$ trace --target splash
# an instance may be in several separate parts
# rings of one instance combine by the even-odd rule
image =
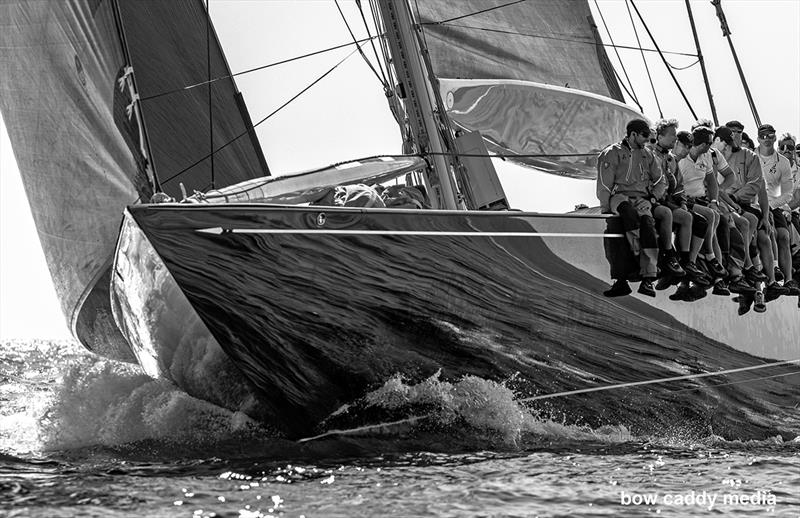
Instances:
[[[47,452],[99,446],[110,447],[145,441],[201,447],[206,445],[254,437],[265,438],[266,430],[241,411],[232,411],[204,400],[190,396],[166,380],[156,380],[142,373],[138,366],[102,359],[84,351],[76,344],[38,342],[3,344],[0,350],[12,368],[3,373],[7,381],[2,387],[3,411],[0,415],[0,449],[18,453]]]
[[[498,439],[502,445],[519,448],[544,441],[593,441],[618,443],[631,441],[635,439],[625,426],[603,426],[596,429],[560,422],[553,418],[534,412],[519,402],[515,392],[504,384],[474,376],[467,376],[455,382],[442,381],[439,372],[417,384],[407,384],[401,375],[395,375],[381,387],[364,397],[365,406],[394,411],[403,411],[416,416],[422,408],[429,424],[440,430],[445,429],[452,433],[470,436],[479,441],[487,441],[491,447]],[[344,412],[354,412],[351,407]]]

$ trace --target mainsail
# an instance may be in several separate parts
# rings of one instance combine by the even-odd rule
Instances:
[[[592,155],[622,136],[626,122],[639,114],[622,103],[623,96],[585,0],[466,0],[459,2],[444,0],[419,0],[418,15],[436,76],[451,119],[466,129],[481,131],[490,149],[519,162],[551,172],[577,177],[595,177]]]
[[[206,86],[155,97],[160,94],[230,73],[200,0],[172,0],[168,2],[136,2],[128,0],[77,0],[49,1],[3,0],[0,4],[0,104],[49,269],[64,312],[75,335],[88,347],[110,357],[132,358],[109,313],[108,275],[124,206],[148,199],[154,189],[145,169],[137,121],[126,113],[132,100],[118,82],[131,64],[138,84],[144,118],[151,141],[152,161],[166,193],[179,195],[181,181],[189,191],[211,187],[210,132],[214,134],[214,148],[220,148],[240,135],[244,135],[215,156],[215,184],[221,186],[269,173],[255,139],[251,138],[249,119],[231,78],[213,83],[211,104]],[[214,106],[213,117],[209,117],[209,104]]]

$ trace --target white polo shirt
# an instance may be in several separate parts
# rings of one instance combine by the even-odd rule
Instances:
[[[691,155],[688,155],[677,164],[683,177],[685,193],[688,197],[698,198],[706,195],[705,178],[708,175],[714,175],[716,171],[724,169],[728,166],[727,162],[721,153],[716,152],[717,163],[714,166],[714,159],[712,158],[711,149],[698,157],[697,160],[692,160]]]
[[[794,184],[794,180],[792,176],[791,166],[787,158],[773,150],[772,155],[765,155],[757,154],[761,163],[762,171],[766,184],[770,208],[774,209],[788,203],[792,198]]]

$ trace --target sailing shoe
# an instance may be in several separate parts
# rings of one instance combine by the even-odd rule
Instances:
[[[737,312],[739,316],[742,316],[750,311],[754,301],[754,297],[751,295],[742,295],[735,298],[739,305]]]
[[[689,261],[682,265],[684,270],[691,281],[701,283],[708,282],[707,278],[703,271],[699,269],[697,265],[693,261]]]
[[[785,277],[782,271],[779,266],[775,266],[774,268],[775,280],[779,282],[784,281]]]
[[[712,275],[717,278],[725,278],[728,274],[727,270],[719,262],[716,258],[707,262],[708,267]]]
[[[754,295],[753,310],[758,313],[763,313],[766,311],[766,307],[764,295],[761,291],[757,291]]]
[[[727,296],[731,296],[731,291],[728,289],[727,284],[724,280],[718,280],[714,285],[712,292],[713,295]]]
[[[784,283],[783,287],[790,292],[786,293],[791,296],[800,296],[800,283],[796,280],[792,279]]]
[[[776,281],[768,285],[764,290],[764,294],[765,302],[769,302],[776,299],[782,295],[789,295],[790,290],[782,286]]]
[[[655,290],[660,291],[668,289],[671,286],[677,284],[676,279],[668,275],[662,277],[656,282],[655,286]]]
[[[682,277],[686,275],[686,273],[674,255],[670,255],[664,259],[661,264],[662,270],[666,275],[677,277]]]
[[[738,276],[738,277],[731,279],[729,283],[728,288],[732,293],[743,294],[750,294],[755,293],[756,289],[746,281],[743,275]]]
[[[625,279],[619,279],[614,282],[610,289],[603,292],[606,297],[617,297],[622,296],[629,295],[632,291],[628,283]]]
[[[763,282],[769,279],[767,277],[763,272],[757,270],[753,267],[750,267],[743,272],[747,281],[752,284],[756,284],[756,282]]]
[[[691,302],[702,299],[707,296],[706,288],[700,285],[696,284],[692,284],[688,294],[684,300]]]
[[[690,291],[690,287],[688,282],[681,282],[678,286],[677,290],[673,294],[669,295],[669,299],[675,301],[691,301],[687,299]]]
[[[652,279],[648,278],[644,278],[641,282],[637,291],[639,293],[651,297],[655,297],[656,293],[652,281]]]

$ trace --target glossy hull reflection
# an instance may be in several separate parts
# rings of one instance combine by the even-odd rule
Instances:
[[[774,358],[800,358],[798,311],[795,298],[771,302],[767,314],[738,317],[731,299],[711,296],[693,304],[671,302],[663,292],[655,300],[631,296],[611,300],[601,294],[608,287],[604,239],[605,216],[541,215],[517,212],[462,212],[235,205],[186,205],[137,206],[129,208],[117,252],[116,298],[128,301],[127,335],[140,352],[161,366],[158,333],[162,324],[174,327],[172,342],[179,340],[186,312],[198,314],[200,323],[251,382],[264,406],[261,415],[292,436],[306,433],[342,404],[351,402],[398,373],[414,382],[439,371],[450,380],[468,374],[504,381],[513,376],[523,393],[545,393],[752,365],[763,362],[752,355]],[[730,390],[744,406],[750,399],[768,406],[774,392],[749,393],[746,385],[671,395],[674,386],[618,395],[606,391],[568,401],[554,400],[547,406],[590,424],[604,424],[625,407],[625,423],[652,426],[688,415],[703,416]],[[716,434],[728,426],[741,428],[741,416],[733,412],[716,416]],[[178,298],[143,316],[133,306],[152,307],[152,298]],[[163,293],[166,285],[180,287],[180,296]],[[151,271],[156,263],[159,274],[147,273],[142,286],[141,270]],[[697,381],[678,383],[678,387],[698,387]],[[779,377],[772,391],[781,392]],[[775,367],[770,374],[790,371]]]

